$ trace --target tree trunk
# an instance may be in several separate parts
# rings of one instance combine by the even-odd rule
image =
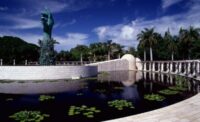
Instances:
[[[174,52],[172,52],[171,59],[173,62],[174,58]]]
[[[83,60],[82,54],[81,52],[80,58],[81,66],[83,62]]]
[[[150,61],[153,61],[153,56],[152,47],[150,47]]]
[[[108,51],[108,60],[110,60],[110,51]]]
[[[188,59],[189,61],[191,57],[190,56],[191,52],[190,54],[191,50],[189,48],[188,53]]]
[[[146,61],[146,50],[144,50],[144,61]]]
[[[96,55],[94,53],[93,57],[93,61],[96,62]]]
[[[120,52],[118,55],[118,59],[122,58],[121,57]]]

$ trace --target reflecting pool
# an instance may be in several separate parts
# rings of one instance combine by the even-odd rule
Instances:
[[[88,78],[77,80],[68,80],[46,81],[0,81],[0,121],[5,122],[14,122],[15,119],[8,117],[17,112],[26,110],[29,111],[39,111],[50,116],[44,118],[43,122],[47,122],[80,121],[100,121],[123,117],[149,111],[170,105],[188,98],[198,93],[199,83],[195,80],[174,75],[129,71],[120,71],[116,72],[105,72],[101,73],[95,78]]]

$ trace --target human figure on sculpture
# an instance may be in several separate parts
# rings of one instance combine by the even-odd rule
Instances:
[[[54,44],[58,43],[52,38],[52,31],[54,23],[54,20],[52,15],[48,9],[45,9],[41,14],[41,22],[43,26],[43,39],[41,40],[39,40],[40,49],[40,53],[39,64],[42,65],[55,65],[55,57]]]

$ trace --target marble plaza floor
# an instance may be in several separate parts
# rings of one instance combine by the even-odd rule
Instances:
[[[119,119],[109,120],[106,122],[200,122],[200,93],[198,93],[198,94],[190,98],[175,104],[159,109],[144,113],[136,115],[120,118]]]

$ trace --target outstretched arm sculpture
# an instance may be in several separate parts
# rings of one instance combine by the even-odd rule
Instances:
[[[46,10],[42,12],[41,15],[41,21],[43,25],[43,31],[44,33],[43,40],[47,40],[51,39],[51,35],[54,23],[54,20],[52,15],[49,11],[48,9],[44,9]]]
[[[54,65],[55,63],[55,57],[54,44],[56,44],[56,42],[53,38],[52,40],[52,31],[54,23],[53,17],[52,15],[48,9],[44,9],[46,10],[41,13],[41,20],[43,27],[43,40],[39,40],[40,50],[40,57],[39,61],[40,65]]]

